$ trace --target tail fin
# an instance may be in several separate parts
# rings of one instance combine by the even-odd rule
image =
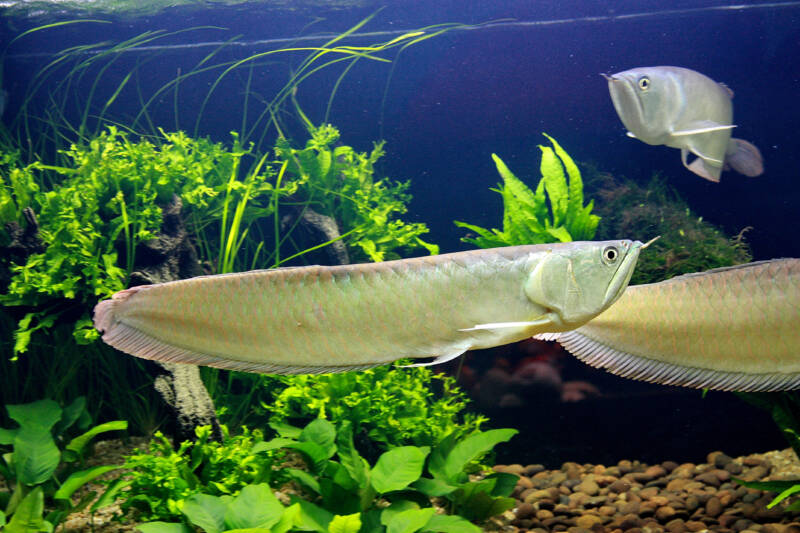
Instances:
[[[764,172],[763,159],[758,148],[752,144],[741,139],[731,138],[727,149],[725,163],[737,172],[749,177],[755,177],[760,175]]]

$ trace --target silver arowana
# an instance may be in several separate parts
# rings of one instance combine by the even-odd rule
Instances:
[[[743,140],[730,137],[733,126],[732,90],[698,72],[680,67],[660,66],[636,68],[611,75],[604,74],[614,106],[629,135],[651,145],[664,145],[681,150],[682,162],[689,170],[706,179],[718,182],[722,171],[730,167],[747,176],[757,176],[763,173],[763,161],[758,148]],[[698,158],[690,163],[687,159],[689,152]]]
[[[96,305],[94,321],[104,341],[122,351],[143,358],[268,373],[309,373],[357,370],[405,358],[435,358],[435,362],[447,361],[470,349],[492,347],[521,340],[537,333],[566,330],[580,326],[610,306],[626,289],[643,243],[623,240],[618,241],[547,244],[480,250],[370,264],[299,267],[210,276],[127,289]]]
[[[672,385],[739,391],[768,391],[800,388],[800,259],[775,259],[681,276],[663,282],[629,287],[616,303],[596,318],[574,331],[536,336],[545,340],[557,340],[570,352],[585,362],[625,377]]]

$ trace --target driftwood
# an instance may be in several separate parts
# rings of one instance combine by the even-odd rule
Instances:
[[[181,217],[182,201],[175,195],[170,204],[163,209],[162,231],[156,238],[141,244],[137,249],[136,269],[131,275],[131,286],[158,283],[203,275],[195,248],[191,243]],[[214,438],[221,439],[222,434],[213,402],[201,379],[198,365],[158,362],[153,364],[157,374],[153,385],[173,414],[171,433],[176,443],[196,439],[195,428],[202,425],[211,425]]]

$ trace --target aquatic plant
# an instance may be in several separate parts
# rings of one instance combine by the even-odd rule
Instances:
[[[404,222],[399,216],[405,213],[411,197],[407,192],[410,183],[385,179],[376,179],[374,165],[385,154],[383,142],[376,142],[369,153],[356,151],[351,146],[340,144],[340,131],[329,123],[316,127],[308,121],[307,126],[309,138],[303,149],[293,148],[287,138],[281,136],[276,143],[275,152],[279,162],[286,169],[285,178],[297,183],[297,191],[292,195],[303,209],[310,208],[336,221],[350,252],[352,262],[381,261],[400,258],[398,251],[412,251],[422,247],[431,254],[438,254],[438,246],[426,242],[419,236],[429,231],[425,224]]]
[[[182,442],[176,449],[161,432],[157,432],[149,443],[147,451],[136,450],[126,458],[125,467],[130,470],[121,478],[128,490],[121,508],[126,512],[134,508],[141,520],[161,519],[179,516],[185,500],[193,494],[222,495],[237,495],[246,485],[262,483],[280,484],[288,478],[275,468],[286,454],[277,450],[263,450],[260,445],[264,440],[262,431],[243,427],[239,435],[231,435],[225,426],[221,442],[213,441],[209,425],[196,428],[196,440]]]
[[[271,424],[280,425],[288,423],[296,424],[320,417],[329,420],[337,427],[349,424],[358,442],[368,448],[367,452],[405,445],[435,446],[450,434],[465,436],[478,431],[487,419],[481,415],[464,412],[468,398],[451,377],[435,373],[428,368],[420,367],[398,369],[392,366],[382,366],[360,372],[289,376],[263,376],[262,380],[272,385],[274,391],[271,396],[263,400],[259,409],[255,413],[267,411]]]
[[[11,429],[0,428],[0,447],[11,446],[11,452],[0,455],[0,474],[5,480],[9,492],[0,492],[0,528],[4,525],[6,533],[22,533],[32,531],[51,531],[69,514],[89,507],[92,512],[113,502],[114,488],[108,491],[108,496],[94,501],[97,494],[92,491],[86,494],[75,504],[71,499],[72,495],[86,484],[106,473],[121,467],[123,465],[103,465],[81,470],[77,467],[83,464],[85,453],[93,438],[105,432],[125,430],[128,424],[123,421],[108,422],[90,428],[91,420],[86,409],[86,398],[80,397],[63,409],[50,399],[25,404],[5,406],[9,416],[19,427]],[[74,425],[84,432],[68,440],[66,435]],[[52,510],[44,514],[46,499]]]
[[[495,153],[491,155],[504,182],[495,191],[502,195],[504,209],[502,230],[494,228],[490,230],[455,220],[456,225],[477,233],[479,237],[463,237],[463,241],[471,243],[482,248],[579,240],[591,240],[594,236],[600,217],[592,214],[593,200],[584,206],[583,187],[580,171],[566,151],[550,136],[543,134],[551,142],[552,146],[539,145],[542,155],[540,167],[542,176],[534,192],[515,176]]]
[[[729,238],[717,228],[692,212],[688,205],[666,181],[662,176],[655,175],[645,187],[630,180],[620,180],[603,173],[593,172],[592,182],[597,184],[597,210],[603,218],[598,237],[602,239],[633,238],[647,239],[661,235],[646,252],[641,255],[631,281],[632,285],[661,281],[681,274],[706,271],[715,268],[748,262],[752,259],[743,237],[746,228],[733,238]]]
[[[303,459],[303,465],[282,464],[277,468],[301,490],[290,495],[291,505],[287,507],[277,501],[267,483],[247,485],[237,492],[217,497],[204,493],[198,488],[177,507],[187,520],[183,528],[163,522],[139,526],[143,532],[188,531],[189,524],[209,532],[221,532],[236,527],[272,527],[278,524],[281,532],[293,527],[324,533],[331,531],[394,531],[402,524],[405,531],[452,531],[477,532],[481,530],[468,521],[479,522],[509,509],[515,502],[509,497],[519,476],[502,473],[492,473],[475,482],[467,476],[473,464],[497,445],[510,439],[517,431],[509,429],[498,429],[459,438],[452,434],[435,447],[399,446],[386,451],[372,464],[361,456],[354,445],[351,425],[345,423],[337,430],[328,420],[316,419],[303,428],[283,427],[281,437],[256,443],[250,452],[256,454],[280,449],[291,450]],[[449,515],[438,515],[431,504],[431,498],[444,498]],[[263,498],[264,505],[244,505],[256,496]]]

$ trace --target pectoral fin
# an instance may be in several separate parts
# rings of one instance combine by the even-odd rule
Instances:
[[[686,129],[672,131],[671,136],[687,136],[726,130],[732,129],[736,127],[735,125],[724,125],[711,121],[700,121],[689,124]]]
[[[467,350],[463,350],[441,355],[434,358],[433,360],[419,363],[415,363],[407,365],[402,365],[402,367],[422,367],[435,365],[444,363],[454,359],[462,355]]]
[[[535,321],[508,322],[494,323],[479,324],[469,328],[461,329],[457,330],[463,332],[482,330],[491,330],[511,328],[519,328],[543,326],[551,322],[550,318],[542,318],[542,319]]]

